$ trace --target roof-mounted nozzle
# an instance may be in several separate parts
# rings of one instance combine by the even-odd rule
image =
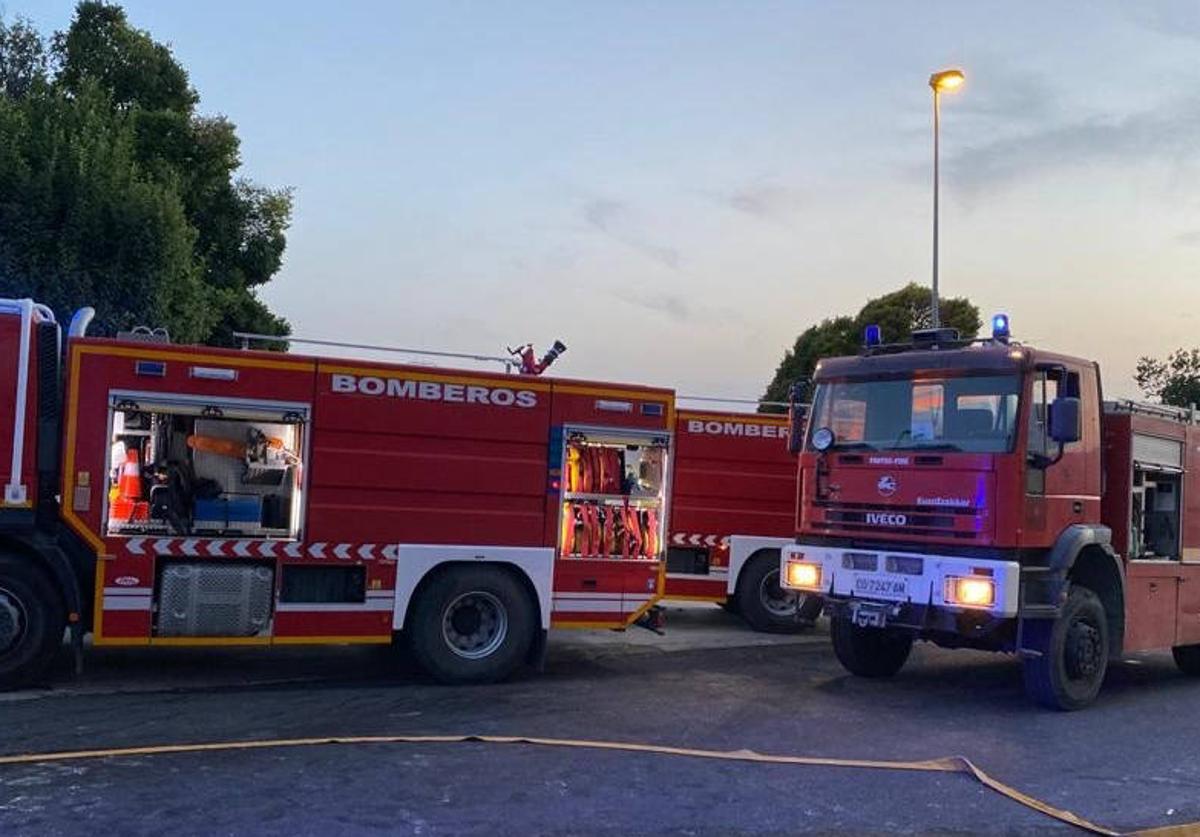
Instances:
[[[541,359],[537,359],[532,344],[528,344],[515,348],[509,347],[508,352],[519,360],[519,374],[530,375],[540,375],[567,349],[566,345],[559,340],[555,340],[551,348],[547,350]]]

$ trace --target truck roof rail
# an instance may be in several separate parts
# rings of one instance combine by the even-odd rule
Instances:
[[[232,336],[241,342],[241,348],[249,349],[253,341],[276,343],[293,343],[371,351],[377,351],[411,355],[471,360],[481,362],[498,363],[504,366],[506,372],[511,372],[519,366],[519,361],[513,357],[504,357],[479,354],[439,351],[392,346],[356,343],[290,336],[269,335],[235,331]]]
[[[1117,399],[1104,402],[1104,408],[1106,412],[1116,413],[1125,412],[1152,416],[1185,423],[1197,423],[1198,417],[1196,405],[1186,408],[1154,403],[1136,401],[1132,399]]]
[[[975,345],[992,346],[1002,346],[1008,348],[1019,349],[1025,345],[1015,340],[1002,341],[992,337],[941,339],[935,336],[931,339],[898,343],[888,343],[862,346],[859,352],[860,356],[869,356],[889,354],[897,354],[912,351],[930,351],[959,349]],[[951,331],[945,328],[941,331]]]
[[[748,398],[698,395],[677,394],[675,399],[701,402],[734,404],[755,405],[786,407],[790,406],[788,402],[784,401],[774,401]]]

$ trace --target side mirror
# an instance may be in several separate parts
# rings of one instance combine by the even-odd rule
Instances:
[[[802,449],[808,410],[808,405],[794,402],[789,409],[788,450],[790,454],[797,455]]]
[[[793,455],[798,455],[802,447],[808,412],[808,405],[802,402],[807,389],[807,381],[800,380],[793,383],[789,389],[788,397],[789,409],[788,452]]]
[[[1082,432],[1081,401],[1078,397],[1058,397],[1049,406],[1049,436],[1056,442],[1062,445],[1073,443],[1081,440]]]

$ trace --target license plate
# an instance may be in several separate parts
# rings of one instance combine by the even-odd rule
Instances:
[[[886,576],[859,576],[855,578],[854,587],[855,595],[882,598],[893,600],[905,600],[909,599],[908,588],[908,579],[900,577]]]

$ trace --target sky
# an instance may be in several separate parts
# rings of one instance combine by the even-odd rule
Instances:
[[[1133,396],[1136,358],[1200,343],[1200,2],[660,2],[424,3],[127,0],[130,21],[171,45],[201,96],[200,111],[230,117],[242,138],[243,177],[294,189],[295,209],[284,268],[261,296],[303,336],[496,355],[516,343],[567,343],[556,374],[672,386],[682,393],[758,397],[796,334],[827,317],[856,312],[867,299],[931,276],[931,71],[961,66],[968,82],[942,104],[941,286],[944,296],[968,295],[983,313],[1009,312],[1018,340],[1101,361],[1107,395]],[[74,4],[66,0],[4,0],[5,16],[28,16],[43,32],[67,26]]]

